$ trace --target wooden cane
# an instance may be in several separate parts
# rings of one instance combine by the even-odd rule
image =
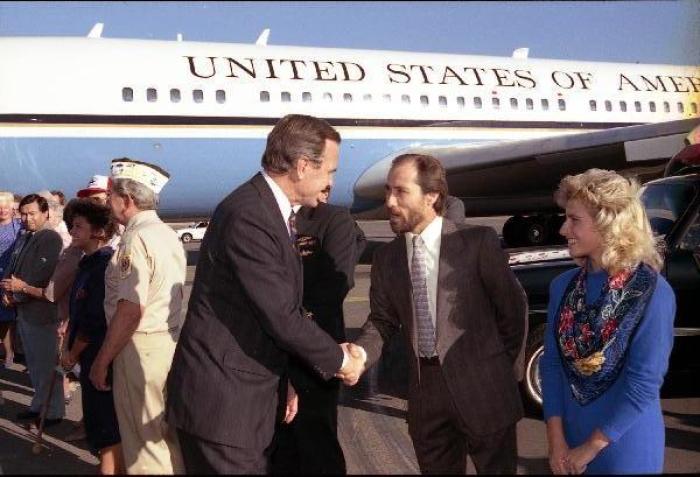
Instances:
[[[48,392],[42,404],[37,436],[32,448],[32,453],[36,455],[40,454],[42,449],[43,432],[46,415],[48,410],[49,404],[58,375],[62,376],[64,372],[61,366],[61,357],[62,353],[63,337],[59,338],[59,344],[57,358],[57,364],[53,371],[50,382]]]

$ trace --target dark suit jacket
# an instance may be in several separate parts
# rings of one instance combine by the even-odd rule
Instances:
[[[327,380],[341,367],[343,354],[336,342],[311,321],[302,316],[302,280],[301,259],[294,248],[272,191],[259,173],[234,191],[217,206],[203,240],[184,326],[180,336],[167,382],[167,418],[180,429],[210,441],[242,448],[265,449],[273,435],[280,377],[286,374],[289,353],[297,355]]]
[[[527,304],[524,292],[508,265],[506,257],[493,230],[487,227],[459,225],[444,219],[440,250],[436,317],[437,351],[448,388],[469,432],[476,436],[491,434],[517,422],[523,414],[514,368],[521,362],[527,328]],[[356,343],[364,347],[368,355],[367,367],[378,360],[384,342],[399,330],[413,355],[409,362],[409,425],[416,422],[416,409],[411,405],[419,391],[419,371],[416,334],[412,306],[412,294],[405,239],[402,234],[376,252],[371,273],[370,314]]]
[[[46,287],[56,267],[63,245],[60,235],[50,228],[43,228],[32,235],[25,244],[21,244],[19,240],[25,240],[26,236],[21,236],[17,241],[10,264],[3,274],[8,277],[13,274],[31,286],[41,288]],[[21,317],[34,324],[48,324],[58,322],[56,303],[34,298],[21,293],[15,293],[16,305],[21,311]]]
[[[300,238],[311,238],[312,245],[306,248],[309,253],[303,255],[303,277],[304,285],[303,304],[305,309],[312,313],[314,322],[339,343],[346,342],[343,303],[348,292],[353,288],[355,267],[366,245],[365,236],[346,208],[322,203],[315,208],[302,207],[297,214],[297,230]],[[289,375],[291,382],[297,390],[321,388],[336,388],[334,381],[325,383],[298,359],[294,359]]]

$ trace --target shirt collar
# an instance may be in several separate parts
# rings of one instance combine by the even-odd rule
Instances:
[[[132,229],[138,225],[158,218],[157,214],[155,210],[145,210],[139,212],[130,218],[126,226],[127,229]]]
[[[270,188],[277,203],[285,223],[286,224],[293,209],[297,213],[300,206],[292,207],[288,197],[276,182],[263,170],[262,175]]]
[[[424,244],[428,249],[432,249],[438,242],[441,236],[443,220],[443,216],[436,216],[420,234]],[[414,234],[411,232],[406,232],[406,239],[412,246]]]

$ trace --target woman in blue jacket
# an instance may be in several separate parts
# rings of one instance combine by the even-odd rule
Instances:
[[[675,298],[671,287],[659,273],[662,264],[646,214],[639,198],[638,185],[611,171],[592,169],[579,175],[564,177],[555,195],[558,204],[566,209],[566,219],[560,232],[567,240],[569,252],[580,267],[561,274],[551,284],[544,353],[540,366],[543,385],[543,404],[548,436],[550,467],[555,474],[606,473],[662,473],[665,435],[660,400],[660,391],[673,342],[673,322],[675,314]]]

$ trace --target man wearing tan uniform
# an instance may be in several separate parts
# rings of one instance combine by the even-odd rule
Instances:
[[[124,158],[113,160],[109,203],[116,220],[126,226],[121,242],[106,271],[105,312],[109,325],[105,341],[96,358],[89,377],[97,389],[109,390],[109,367],[113,361],[113,381],[115,406],[118,419],[126,468],[129,474],[164,474],[183,473],[182,460],[174,429],[169,429],[164,420],[165,384],[182,323],[182,305],[186,268],[185,253],[174,231],[160,220],[156,212],[158,194],[169,178],[168,173],[156,166]]]

